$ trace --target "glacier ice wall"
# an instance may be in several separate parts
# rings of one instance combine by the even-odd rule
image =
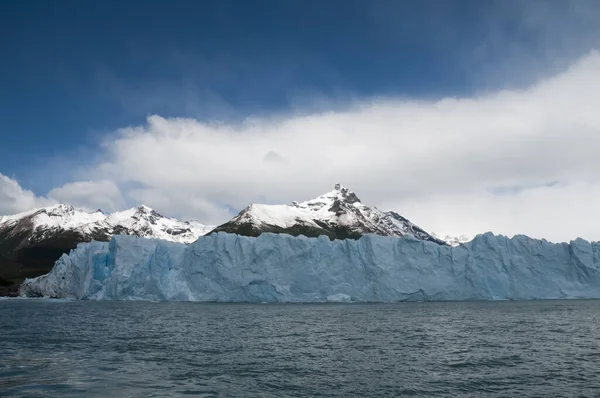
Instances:
[[[125,300],[129,299],[240,302],[323,302],[332,301],[387,302],[411,300],[472,300],[584,298],[600,298],[600,244],[578,239],[569,243],[556,244],[519,235],[511,239],[489,233],[477,236],[473,241],[454,247],[443,246],[409,237],[388,237],[367,235],[358,240],[330,240],[325,237],[316,238],[294,237],[283,234],[263,234],[257,238],[220,233],[200,238],[189,246],[164,241],[117,235],[108,243],[94,242],[81,244],[68,255],[63,255],[49,274],[25,281],[21,288],[21,295],[84,299],[102,299]]]

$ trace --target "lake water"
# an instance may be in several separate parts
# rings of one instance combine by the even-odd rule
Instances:
[[[600,397],[600,301],[474,302],[353,305],[258,305],[136,302],[73,302],[38,300],[1,300],[0,305],[0,396],[47,397],[91,396],[98,397],[225,396],[343,396],[522,397],[581,396]]]

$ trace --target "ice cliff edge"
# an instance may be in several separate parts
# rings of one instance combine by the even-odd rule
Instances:
[[[179,300],[233,302],[323,302],[332,301],[387,302],[411,300],[482,300],[580,298],[600,298],[600,243],[578,239],[569,243],[556,244],[523,236],[508,238],[489,233],[477,236],[473,241],[454,247],[444,246],[410,237],[391,237],[366,235],[357,240],[330,240],[326,237],[312,238],[266,233],[256,238],[224,233],[218,233],[200,238],[191,245],[127,236],[115,236],[108,242],[81,243],[70,254],[61,256],[49,274],[25,281],[21,287],[21,295],[100,300]]]

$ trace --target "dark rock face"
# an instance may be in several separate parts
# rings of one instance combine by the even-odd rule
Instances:
[[[0,297],[17,297],[19,294],[19,285],[18,285],[11,281],[4,279],[0,277]]]
[[[318,237],[322,235],[327,236],[330,240],[341,239],[358,239],[363,235],[354,231],[346,227],[342,227],[338,225],[331,225],[325,222],[318,220],[314,220],[318,227],[299,224],[287,228],[283,228],[275,225],[268,225],[264,224],[259,226],[247,223],[243,223],[239,224],[234,222],[228,222],[216,228],[207,234],[208,235],[218,232],[224,232],[247,236],[256,237],[263,233],[279,233],[297,236]]]
[[[14,227],[0,230],[0,277],[18,285],[26,278],[31,278],[45,274],[49,272],[58,258],[76,247],[78,243],[92,241],[90,240],[108,241],[112,235],[100,231],[87,235],[83,235],[74,231],[64,230],[57,230],[33,232],[23,227],[22,223],[17,223]]]
[[[429,241],[442,245],[448,245],[446,242],[428,233],[421,228],[413,224],[407,219],[396,213],[392,211],[385,213],[392,218],[397,220],[408,225],[412,235],[422,240]]]

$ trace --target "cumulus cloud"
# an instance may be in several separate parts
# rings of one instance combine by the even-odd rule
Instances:
[[[48,194],[48,196],[60,202],[70,204],[74,206],[93,211],[99,209],[110,212],[122,209],[125,205],[125,201],[122,197],[120,189],[113,181],[107,180],[100,180],[98,181],[80,181],[69,183],[51,190]]]
[[[92,180],[111,181],[121,187],[125,202],[141,201],[168,214],[214,223],[223,222],[231,215],[229,209],[239,210],[252,202],[284,203],[311,198],[332,188],[339,181],[356,192],[363,202],[398,211],[428,230],[443,234],[473,234],[489,230],[510,235],[520,233],[557,240],[569,240],[578,236],[600,240],[599,212],[593,205],[600,200],[600,158],[596,153],[600,145],[600,113],[596,110],[600,95],[600,53],[592,52],[561,73],[522,90],[501,91],[470,98],[446,98],[435,101],[418,101],[388,98],[356,103],[344,110],[297,115],[281,115],[249,119],[241,123],[207,123],[194,119],[149,117],[145,125],[122,129],[105,141],[104,160],[89,171]],[[116,191],[109,195],[100,188],[92,196],[108,195],[110,202],[119,207]],[[92,192],[75,184],[70,189]],[[50,197],[64,191],[55,190]]]
[[[135,203],[140,203],[149,204],[152,208],[157,209],[161,212],[166,211],[168,215],[174,215],[187,219],[197,219],[209,224],[219,224],[229,219],[232,215],[228,208],[219,202],[207,200],[204,195],[199,194],[186,194],[190,190],[174,194],[167,190],[156,188],[139,188],[128,191],[129,198]]]
[[[51,199],[36,196],[32,191],[23,189],[17,181],[6,176],[0,173],[0,215],[9,214],[13,214],[29,210],[33,208],[45,206],[56,203],[56,202]]]

